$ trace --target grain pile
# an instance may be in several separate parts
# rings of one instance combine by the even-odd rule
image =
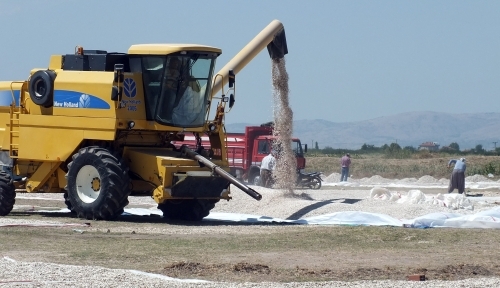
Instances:
[[[284,58],[281,59],[273,59],[272,64],[273,101],[274,126],[273,135],[277,137],[275,141],[276,146],[280,147],[277,159],[277,164],[273,175],[277,188],[283,189],[290,194],[294,193],[294,188],[296,180],[296,162],[295,155],[290,144],[293,130],[293,113],[289,105],[289,101],[288,96],[289,92],[288,81],[288,74],[286,70],[286,62]]]
[[[456,281],[441,281],[437,280],[424,282],[408,281],[371,280],[347,282],[336,281],[320,282],[301,282],[279,283],[273,282],[251,283],[212,282],[193,279],[177,279],[162,275],[146,273],[141,271],[120,269],[112,269],[96,266],[82,266],[35,262],[27,262],[17,261],[8,257],[0,257],[0,287],[104,287],[191,287],[196,288],[200,287],[221,288],[239,287],[252,288],[266,288],[325,287],[497,287],[500,283],[500,278],[475,278]]]

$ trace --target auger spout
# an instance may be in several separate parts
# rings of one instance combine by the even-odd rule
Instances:
[[[189,156],[190,158],[198,161],[207,167],[212,170],[212,172],[220,176],[228,181],[256,200],[261,200],[263,196],[256,191],[241,182],[226,171],[209,160],[196,152],[188,148],[187,146],[183,145],[182,148],[182,152]]]
[[[285,32],[283,24],[279,20],[274,20],[255,37],[237,54],[218,72],[214,78],[212,90],[212,97],[223,88],[223,85],[228,83],[229,70],[233,70],[234,74],[236,74],[240,71],[258,54],[266,47],[267,47],[269,54],[272,59],[279,59],[284,57],[288,52],[287,48]]]

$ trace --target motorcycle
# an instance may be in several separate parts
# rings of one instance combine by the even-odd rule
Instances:
[[[321,172],[315,172],[305,173],[300,170],[297,170],[297,179],[296,186],[299,187],[312,189],[316,189],[317,190],[321,188],[322,183]]]
[[[297,170],[297,176],[296,187],[299,187],[313,189],[317,190],[321,188],[322,184],[321,172],[318,172],[304,173],[300,170]],[[258,186],[262,186],[260,176],[256,176],[253,181],[252,184]],[[275,184],[272,177],[270,187],[271,187]]]

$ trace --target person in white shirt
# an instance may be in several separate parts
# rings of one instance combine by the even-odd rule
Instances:
[[[261,184],[264,187],[271,188],[272,185],[274,181],[272,180],[273,176],[272,174],[275,168],[276,164],[275,151],[271,151],[271,153],[264,157],[262,160],[260,168],[260,172]]]
[[[466,159],[464,158],[460,158],[459,160],[455,159],[450,160],[448,163],[447,167],[450,168],[454,163],[454,169],[451,175],[451,176],[448,188],[448,193],[452,192],[456,189],[458,189],[458,193],[460,194],[464,193],[465,189],[465,179],[466,163]]]

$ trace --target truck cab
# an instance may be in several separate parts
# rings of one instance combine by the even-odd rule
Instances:
[[[263,124],[259,126],[249,126],[245,127],[245,133],[227,133],[227,149],[229,166],[233,175],[240,180],[244,180],[252,184],[256,184],[255,180],[260,174],[260,166],[262,159],[270,153],[277,138],[273,135],[273,125]],[[296,138],[292,138],[291,145],[297,160],[297,169],[304,169],[306,163],[304,155],[304,151],[308,147],[305,145],[303,150],[300,139]],[[278,150],[280,147],[273,147]]]
[[[273,147],[273,142],[276,138],[272,136],[258,136],[254,141],[252,156],[252,162],[259,163],[263,160],[262,159],[270,153]],[[290,143],[292,150],[295,154],[297,161],[297,169],[305,169],[305,160],[301,143],[299,138],[292,138],[292,140]],[[279,148],[276,149],[279,150]]]
[[[281,149],[278,147],[274,147],[276,138],[275,136],[267,135],[261,135],[254,139],[253,141],[251,157],[251,164],[242,178],[246,179],[250,183],[255,185],[259,185],[259,180],[258,176],[260,175],[260,165],[263,158],[270,154],[273,148],[279,151]],[[305,168],[305,158],[300,139],[296,138],[292,138],[290,144],[293,152],[294,150],[297,165],[297,169],[300,170]],[[303,149],[307,149],[306,147]]]

